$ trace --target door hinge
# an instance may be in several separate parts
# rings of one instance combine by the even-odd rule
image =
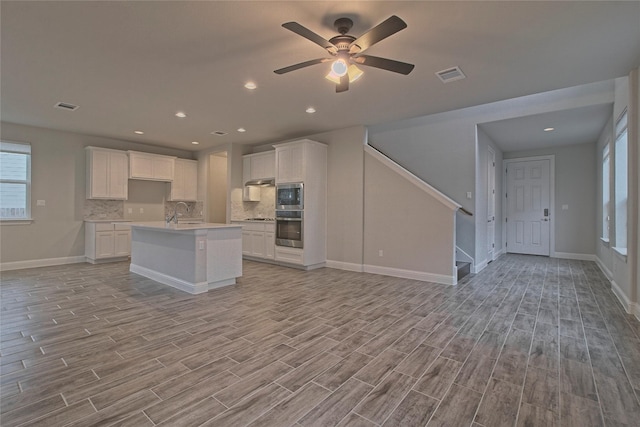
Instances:
[[[508,196],[508,193],[505,193],[505,198],[509,197]]]
[[[495,162],[492,163],[493,167],[495,167]]]
[[[505,222],[508,222],[508,218],[505,217]]]
[[[508,245],[508,242],[505,242],[505,247],[509,246]]]
[[[493,242],[492,247],[493,248],[495,248],[495,244]]]

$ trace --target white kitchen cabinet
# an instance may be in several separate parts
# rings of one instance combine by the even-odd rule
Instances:
[[[93,263],[126,259],[130,255],[131,249],[131,231],[129,226],[125,225],[126,223],[120,224],[108,222],[85,222],[85,256],[88,262]]]
[[[100,148],[96,147],[86,147],[86,169],[87,173],[86,190],[86,199],[93,199],[126,200],[128,196],[128,157],[127,152]]]
[[[133,151],[129,151],[129,178],[133,179],[163,181],[173,181],[174,177],[175,157]]]
[[[180,159],[175,159],[174,168],[174,180],[169,184],[170,188],[169,200],[174,201],[197,201],[197,174],[198,162],[194,160]]]
[[[273,179],[275,176],[275,151],[270,151],[268,152],[252,154],[243,156],[243,184],[250,180],[269,179]]]
[[[243,228],[242,235],[242,250],[243,256],[254,258],[270,259],[274,259],[275,237],[275,225],[271,222],[262,222],[232,221],[235,224],[241,224]]]
[[[286,183],[303,182],[304,180],[305,162],[305,146],[302,144],[284,144],[276,147],[276,183]]]

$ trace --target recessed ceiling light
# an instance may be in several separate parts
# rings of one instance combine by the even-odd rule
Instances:
[[[306,110],[307,113],[311,114],[316,112],[316,109],[313,107],[308,107]]]
[[[246,129],[241,127],[236,130],[241,133],[247,132],[246,131]]]
[[[199,142],[197,141],[192,141],[191,143],[194,145],[199,145]]]
[[[79,108],[79,106],[72,104],[63,102],[59,102],[54,105],[54,108],[58,108],[67,110],[74,111]]]
[[[221,131],[213,131],[215,132],[211,132],[211,134],[219,136],[222,136],[227,135],[227,132]]]
[[[144,132],[139,130],[135,130],[134,133],[139,135],[143,135],[144,133]]]
[[[245,84],[244,87],[250,90],[253,90],[257,88],[257,85],[253,82],[250,81]]]
[[[547,127],[549,128],[545,128],[544,131],[547,132],[553,131],[555,129],[552,127]]]
[[[178,112],[174,115],[177,117],[181,118],[185,118],[186,116],[187,115],[183,112]]]

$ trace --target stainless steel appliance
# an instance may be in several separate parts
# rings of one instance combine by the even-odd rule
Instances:
[[[297,248],[303,248],[303,233],[304,225],[303,216],[303,211],[285,210],[276,210],[275,231],[275,245]]]
[[[302,210],[304,207],[304,187],[303,183],[290,183],[286,184],[280,184],[276,185],[276,210]]]

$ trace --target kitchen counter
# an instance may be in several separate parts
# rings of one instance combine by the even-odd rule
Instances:
[[[132,229],[130,271],[166,285],[171,286],[189,293],[196,294],[220,287],[235,284],[236,278],[242,276],[242,225],[207,223],[197,223],[167,224],[163,221],[152,221],[150,222],[133,222],[126,224]]]
[[[131,220],[121,219],[85,219],[82,221],[92,223],[114,223],[127,222],[131,222]]]
[[[237,222],[241,222],[246,223],[244,222],[257,223],[275,223],[275,219],[232,219],[231,222],[233,223]]]

